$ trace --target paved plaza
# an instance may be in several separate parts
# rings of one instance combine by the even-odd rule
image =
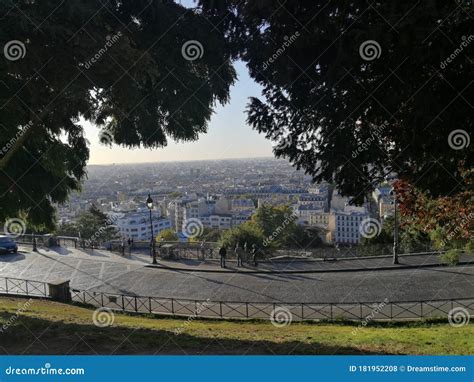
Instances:
[[[219,301],[254,302],[314,302],[321,303],[334,302],[341,303],[382,301],[387,298],[392,301],[427,300],[458,298],[472,298],[474,294],[474,264],[467,264],[454,267],[421,267],[415,268],[372,271],[317,271],[313,273],[298,273],[295,268],[303,266],[286,262],[292,273],[276,272],[261,273],[243,272],[212,272],[213,263],[207,264],[204,272],[187,264],[179,264],[184,269],[164,269],[148,267],[151,258],[142,254],[126,258],[104,251],[87,252],[63,248],[59,251],[42,249],[35,253],[25,247],[17,255],[0,255],[0,277],[9,277],[41,281],[69,280],[74,289],[131,295]],[[425,262],[433,261],[429,256],[424,256]]]

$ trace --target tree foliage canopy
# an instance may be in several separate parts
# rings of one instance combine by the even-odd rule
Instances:
[[[101,140],[129,147],[144,147],[153,148],[165,146],[169,138],[176,140],[194,140],[205,131],[216,102],[225,103],[229,96],[229,88],[236,76],[230,60],[230,52],[223,37],[203,16],[169,0],[91,0],[58,2],[54,0],[0,1],[1,30],[0,39],[5,50],[12,42],[17,44],[0,58],[0,148],[7,148],[0,153],[0,220],[26,212],[30,221],[53,225],[53,204],[64,202],[71,190],[78,190],[85,175],[85,168],[89,153],[80,118],[84,118],[102,128]],[[189,40],[198,40],[204,48],[199,52],[181,50]]]
[[[172,229],[165,229],[158,233],[155,240],[158,242],[165,241],[178,241],[178,236],[174,230]]]
[[[449,194],[467,188],[461,172],[472,165],[473,154],[472,145],[459,150],[453,149],[447,142],[454,129],[464,129],[464,136],[456,138],[468,140],[473,124],[472,106],[474,69],[469,54],[472,50],[472,2],[428,0],[416,3],[405,1],[370,2],[363,0],[331,2],[320,0],[299,0],[286,2],[239,0],[216,1],[203,0],[199,3],[211,17],[225,19],[220,26],[228,32],[229,44],[236,47],[254,79],[263,86],[263,98],[252,98],[248,106],[248,121],[256,130],[279,142],[274,151],[277,156],[287,158],[299,168],[303,168],[318,181],[324,180],[336,183],[343,194],[354,196],[359,203],[387,173],[396,173],[399,177],[436,196]]]
[[[114,239],[118,237],[118,232],[114,225],[114,221],[96,207],[96,205],[92,205],[89,210],[81,214],[75,223],[67,223],[58,227],[56,234],[60,235],[77,237],[78,236],[92,244],[97,243],[102,243]]]
[[[281,206],[275,207],[270,205],[263,204],[252,216],[251,220],[237,227],[222,233],[221,242],[225,245],[232,248],[238,243],[241,248],[246,241],[249,249],[252,244],[255,244],[260,251],[269,252],[275,249],[284,248],[294,248],[298,249],[316,247],[320,246],[322,242],[317,232],[310,232],[297,224],[297,218],[292,209],[288,206]]]
[[[390,172],[431,198],[455,196],[470,188],[463,174],[472,167],[474,145],[468,145],[473,124],[472,104],[474,68],[469,56],[474,38],[471,32],[473,9],[471,1],[368,2],[364,0],[329,2],[325,0],[296,0],[283,3],[270,0],[197,0],[195,9],[187,9],[172,0],[85,0],[58,3],[54,0],[0,1],[1,30],[0,39],[4,46],[15,41],[24,45],[20,59],[9,59],[6,54],[0,60],[0,219],[26,213],[32,222],[53,224],[53,204],[64,202],[71,190],[78,190],[85,174],[89,148],[78,120],[82,117],[101,127],[103,141],[131,147],[163,147],[169,139],[192,140],[205,131],[214,105],[228,101],[229,89],[236,77],[231,61],[240,57],[247,65],[251,75],[263,88],[263,97],[251,99],[247,109],[249,125],[279,143],[274,149],[276,156],[285,157],[319,181],[325,180],[336,184],[343,194],[353,196],[358,203]],[[183,47],[192,41],[195,57],[185,57]],[[457,131],[463,134],[454,139],[452,134]]]

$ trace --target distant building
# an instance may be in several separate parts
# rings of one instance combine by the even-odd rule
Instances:
[[[372,196],[377,205],[379,217],[382,219],[388,215],[392,215],[394,211],[394,206],[392,198],[390,194],[391,187],[378,187],[373,191]]]
[[[329,224],[329,217],[330,213],[322,210],[318,210],[320,211],[314,211],[309,217],[309,226],[317,227],[320,228],[327,229]]]
[[[149,241],[151,238],[151,233],[149,211],[142,211],[119,214],[116,223],[118,229],[122,238],[126,239],[131,238],[138,241]],[[161,213],[158,211],[152,211],[153,232],[155,236],[163,230],[171,228],[171,222],[169,219],[161,217]]]
[[[365,207],[346,206],[343,210],[331,210],[328,219],[328,229],[327,240],[328,242],[345,244],[356,244],[360,242],[361,235],[360,232],[360,225],[363,220],[369,217],[367,210]]]
[[[249,210],[245,211],[241,211],[237,213],[232,215],[232,221],[231,226],[234,227],[238,226],[250,220],[252,215],[255,212],[252,210]]]
[[[231,202],[231,210],[234,211],[254,210],[255,210],[255,206],[253,200],[251,199],[232,199]]]
[[[232,214],[206,214],[199,217],[204,226],[213,229],[221,230],[230,229],[232,226]]]
[[[326,211],[327,211],[329,206],[327,194],[314,194],[308,193],[306,194],[302,194],[299,196],[298,203],[300,205],[310,205],[317,209],[322,209]]]
[[[259,208],[263,206],[263,205],[267,205],[276,206],[288,204],[290,203],[290,199],[289,195],[273,194],[275,195],[270,195],[267,197],[262,197],[258,198],[257,203],[257,207]]]
[[[329,191],[329,185],[326,183],[322,183],[318,184],[315,184],[308,188],[308,192],[311,194],[314,194],[327,195]]]
[[[323,210],[319,204],[303,204],[301,205],[296,205],[294,208],[294,212],[295,214],[298,218],[298,223],[302,225],[310,225],[310,221],[313,215],[319,215],[325,211]]]

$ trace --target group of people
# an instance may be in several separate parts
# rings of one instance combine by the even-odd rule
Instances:
[[[258,266],[257,256],[258,252],[256,244],[252,244],[249,252],[248,248],[248,244],[249,243],[245,242],[242,247],[240,245],[238,241],[233,249],[233,252],[237,260],[237,267],[242,267],[243,265],[244,258],[251,258],[254,266]],[[134,244],[133,238],[128,238],[127,242],[122,238],[121,245],[121,249],[122,255],[124,255],[128,244],[128,250],[130,255]],[[226,268],[227,246],[223,245],[219,250],[220,261],[220,265],[222,268]],[[206,256],[206,248],[204,240],[200,246],[200,250],[203,261]],[[212,256],[213,248],[209,248],[209,254],[211,258]],[[152,244],[150,244],[150,256],[152,256],[151,252]],[[160,250],[162,243],[161,241],[158,246]]]
[[[241,249],[240,246],[238,242],[237,242],[233,250],[234,253],[237,259],[237,267],[243,267],[243,260],[244,254],[250,254],[253,262],[254,266],[258,266],[257,257],[257,252],[258,254],[257,246],[253,243],[249,253],[248,248],[248,244],[246,241]],[[224,245],[219,249],[220,260],[220,264],[221,268],[226,268],[227,247]]]
[[[134,239],[132,238],[128,238],[127,242],[128,246],[129,254],[131,254],[134,243]],[[125,253],[125,248],[126,246],[125,241],[126,240],[122,239],[121,244],[121,251],[123,256]]]

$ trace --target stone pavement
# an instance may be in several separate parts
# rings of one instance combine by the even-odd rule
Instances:
[[[40,249],[39,253],[24,251],[18,254],[0,255],[0,277],[8,277],[42,281],[70,280],[73,289],[130,295],[218,301],[277,302],[308,302],[312,303],[382,301],[387,298],[391,301],[474,298],[474,265],[465,265],[454,267],[426,267],[421,264],[415,268],[403,269],[344,271],[322,271],[304,272],[307,267],[297,272],[268,272],[264,273],[246,272],[219,272],[219,268],[214,263],[201,265],[211,267],[218,272],[202,271],[188,264],[188,270],[172,269],[165,269],[163,265],[171,263],[176,266],[176,262],[164,262],[161,268],[154,269],[147,267],[151,261],[149,256],[134,255],[129,259],[104,251],[80,251],[63,248],[57,251]],[[315,262],[311,266],[320,266],[335,267],[331,262],[325,265]],[[402,257],[402,262],[417,261],[413,258]],[[425,259],[426,264],[433,259],[428,255]],[[291,267],[301,266],[294,262]],[[271,264],[261,265],[269,268]],[[276,268],[282,264],[274,264]]]

